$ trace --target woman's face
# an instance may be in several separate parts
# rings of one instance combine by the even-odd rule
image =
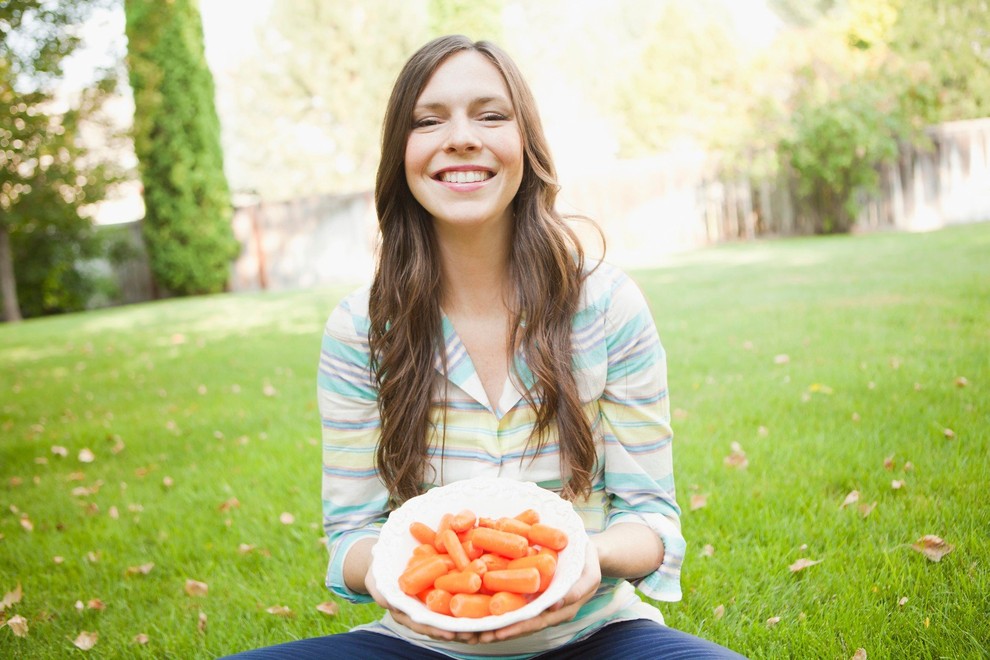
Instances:
[[[499,70],[480,52],[465,50],[451,55],[433,74],[416,102],[412,119],[413,127],[407,139],[405,154],[405,173],[412,195],[432,216],[440,229],[466,228],[501,222],[506,228],[511,221],[511,203],[519,188],[523,171],[523,146],[520,130],[505,82]]]

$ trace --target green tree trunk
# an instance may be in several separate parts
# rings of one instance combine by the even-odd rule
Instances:
[[[5,322],[16,322],[22,320],[17,294],[14,268],[9,233],[5,225],[0,222],[0,295],[3,301],[2,315]]]
[[[214,81],[206,64],[201,19],[194,0],[125,0],[129,76],[135,99],[134,143],[144,188],[145,207],[144,232],[152,272],[158,284],[178,296],[221,292],[228,281],[231,261],[239,251],[232,231],[230,193],[223,169],[219,121],[214,102]]]

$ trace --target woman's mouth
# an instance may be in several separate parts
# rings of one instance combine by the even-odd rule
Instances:
[[[435,178],[441,182],[458,184],[467,183],[475,183],[485,181],[493,177],[494,173],[487,170],[446,170],[437,174]]]

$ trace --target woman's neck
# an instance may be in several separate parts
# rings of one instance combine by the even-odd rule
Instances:
[[[439,240],[443,293],[442,304],[448,313],[469,314],[492,311],[493,306],[500,303],[503,310],[507,307],[511,285],[509,270],[509,236],[503,236],[504,232],[490,233],[465,232],[454,235],[440,235]]]

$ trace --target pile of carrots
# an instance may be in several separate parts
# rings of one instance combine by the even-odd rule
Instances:
[[[528,509],[514,517],[493,518],[479,517],[471,510],[444,514],[435,530],[421,522],[412,522],[408,531],[419,542],[398,581],[399,587],[405,594],[418,598],[432,611],[449,616],[475,618],[501,614],[521,608],[549,587],[556,570],[558,553],[566,547],[568,539],[562,530],[541,523],[538,512]]]

